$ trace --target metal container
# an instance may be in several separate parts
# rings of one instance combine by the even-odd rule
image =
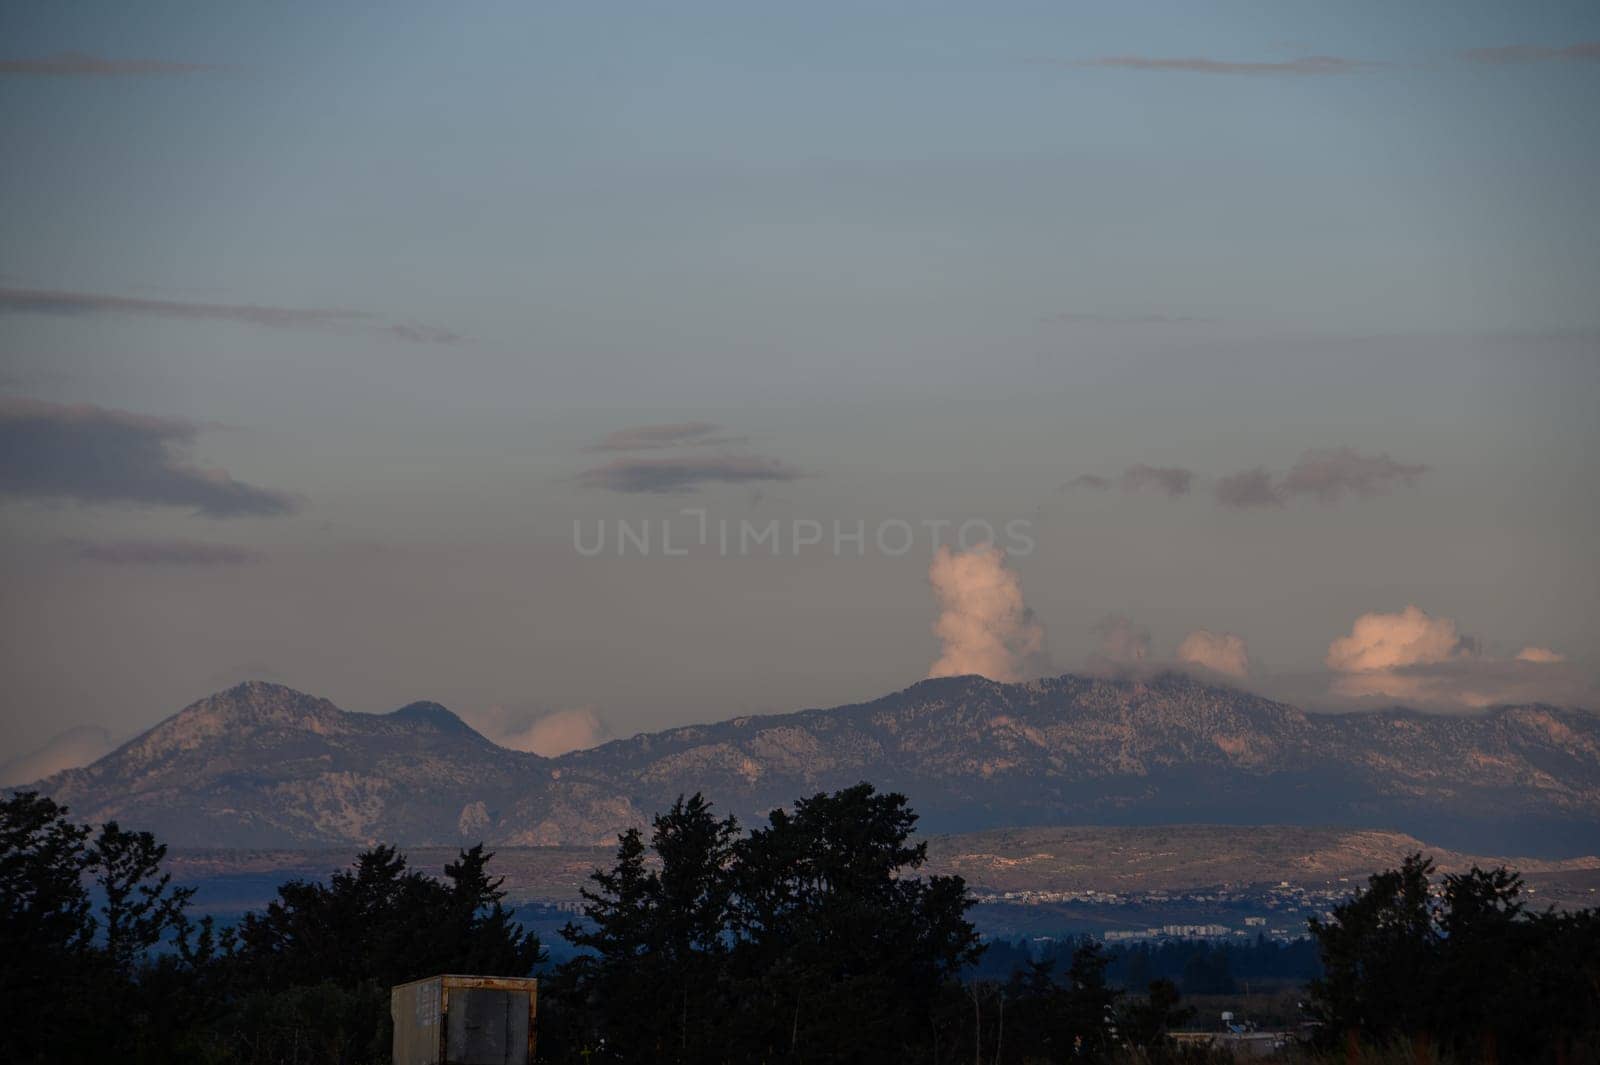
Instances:
[[[391,988],[391,1012],[393,1020],[393,1065],[532,1065],[535,1059],[537,1003],[537,979],[530,978],[485,977],[462,975],[438,975]]]

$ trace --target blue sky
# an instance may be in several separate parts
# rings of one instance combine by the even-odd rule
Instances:
[[[1197,627],[1240,633],[1262,665],[1251,682],[1306,701],[1322,697],[1326,648],[1362,614],[1418,605],[1477,639],[1489,664],[1536,644],[1566,657],[1553,699],[1591,682],[1596,656],[1594,418],[1600,275],[1599,11],[1591,5],[1327,4],[682,5],[641,12],[582,5],[124,5],[7,3],[0,18],[0,391],[12,401],[95,407],[192,426],[163,443],[190,463],[294,499],[288,513],[217,516],[75,480],[51,494],[19,457],[0,505],[5,548],[4,669],[17,677],[0,744],[22,748],[80,720],[132,731],[228,680],[259,672],[365,710],[428,696],[480,715],[591,707],[619,733],[740,712],[869,697],[916,679],[935,655],[927,553],[903,559],[575,559],[572,521],[669,519],[685,507],[790,522],[981,515],[1039,521],[1038,550],[1009,561],[1062,669],[1080,667],[1106,613],[1148,625],[1155,660]],[[581,475],[611,459],[585,449],[617,429],[693,422],[719,424],[721,471],[676,494],[615,492]],[[1284,478],[1306,450],[1388,456],[1428,472],[1363,495],[1231,509],[1210,498],[1217,479],[1259,465]],[[1060,486],[1141,463],[1194,470],[1182,500]],[[177,542],[232,545],[251,560],[192,562],[99,546]],[[727,472],[752,456],[788,473],[758,482]],[[55,414],[16,415],[20,442]]]

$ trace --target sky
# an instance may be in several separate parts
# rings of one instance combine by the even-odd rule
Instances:
[[[1395,703],[1451,713],[1534,699],[1592,708],[1600,656],[1595,403],[1600,391],[1600,8],[1578,4],[1061,3],[702,5],[627,11],[588,4],[0,4],[0,762],[73,729],[126,738],[203,695],[245,679],[275,680],[366,712],[437,699],[503,742],[546,751],[678,724],[870,699],[934,674],[970,669],[1008,680],[1064,671],[1182,668],[1320,709]]]

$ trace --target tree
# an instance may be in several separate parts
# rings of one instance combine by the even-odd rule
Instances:
[[[160,870],[168,849],[148,832],[125,831],[113,820],[103,825],[88,856],[94,880],[103,895],[104,949],[115,970],[128,977],[149,951],[170,936],[176,936],[187,928],[184,912],[195,891],[191,888],[172,888],[170,875]]]
[[[1399,868],[1370,877],[1368,888],[1335,909],[1329,921],[1310,922],[1327,974],[1312,985],[1312,1007],[1325,1043],[1408,1041],[1465,1059],[1549,1060],[1586,1041],[1600,1040],[1600,921],[1594,911],[1529,914],[1521,900],[1521,877],[1503,868],[1446,875],[1436,897],[1429,879],[1433,863],[1413,854]]]
[[[1151,1051],[1166,1049],[1171,1043],[1170,1032],[1193,1018],[1195,1011],[1192,1007],[1179,1007],[1180,995],[1177,987],[1171,980],[1159,979],[1148,983],[1146,1000],[1131,1002],[1124,1006],[1118,1018],[1118,1031],[1131,1045]]]
[[[961,966],[977,958],[980,949],[965,912],[970,903],[960,878],[909,876],[924,861],[924,847],[907,842],[916,818],[901,795],[879,795],[867,784],[797,801],[793,811],[773,810],[765,826],[740,839],[733,819],[717,819],[701,795],[680,801],[654,821],[651,845],[661,865],[653,870],[643,835],[634,830],[621,835],[615,865],[593,875],[594,889],[584,889],[586,922],[570,924],[562,934],[586,953],[563,966],[555,983],[562,1014],[554,1020],[568,1046],[618,1060],[749,1061],[830,1061],[897,1060],[932,1039],[936,1004]]]
[[[501,882],[486,873],[491,857],[480,846],[461,851],[440,880],[408,868],[405,857],[392,847],[378,846],[359,854],[351,868],[335,873],[326,884],[300,880],[285,882],[264,912],[247,914],[237,927],[237,940],[221,959],[221,976],[231,987],[231,1010],[221,1026],[235,1052],[271,1059],[303,1044],[320,1048],[316,1060],[343,1064],[388,1052],[390,986],[443,972],[471,972],[484,975],[525,976],[535,967],[542,953],[538,938],[511,920],[502,903]]]
[[[1074,951],[1067,977],[1067,987],[1062,1006],[1065,1025],[1065,1041],[1075,1054],[1099,1055],[1109,1049],[1112,1043],[1113,1011],[1121,992],[1110,987],[1105,977],[1110,960],[1100,943],[1091,940],[1082,944]]]
[[[10,1017],[27,1020],[0,1025],[0,1061],[31,1062],[80,1044],[81,1033],[96,1019],[90,1009],[98,961],[95,940],[97,927],[85,881],[92,859],[87,843],[91,829],[67,821],[65,807],[31,792],[0,799],[0,958],[0,997]]]
[[[643,836],[635,829],[620,836],[617,863],[610,872],[598,871],[591,877],[599,890],[583,889],[587,925],[569,924],[562,933],[571,942],[594,953],[571,962],[557,985],[558,995],[579,1012],[584,1043],[605,1043],[608,1053],[629,1060],[705,1061],[723,1041],[726,1010],[719,1008],[726,991],[732,844],[739,830],[733,818],[718,819],[705,799],[697,793],[686,801],[681,795],[667,813],[654,818],[651,844],[660,861],[659,871],[646,869]]]
[[[779,809],[735,848],[737,883],[735,960],[744,995],[749,999],[747,1043],[810,1062],[902,1059],[926,1038],[931,1009],[943,984],[982,952],[965,912],[972,905],[960,877],[909,877],[925,861],[926,845],[908,843],[916,818],[903,794],[877,794],[869,784],[798,800],[792,814]]]
[[[1427,978],[1439,943],[1429,896],[1429,877],[1434,868],[1432,862],[1415,853],[1406,857],[1400,869],[1372,875],[1367,888],[1336,908],[1327,924],[1313,917],[1308,926],[1320,949],[1326,975],[1311,985],[1315,1015],[1331,1038],[1342,1039],[1351,1031],[1380,1043],[1421,1030],[1430,1009]]]
[[[171,887],[170,877],[160,870],[167,850],[148,833],[127,831],[110,821],[95,834],[89,826],[71,823],[67,808],[31,792],[0,798],[0,957],[0,998],[11,1015],[25,1020],[0,1026],[0,1060],[9,1062],[129,1060],[173,1060],[166,1043],[168,1017],[189,1015],[176,994],[157,999],[146,976],[157,967],[176,978],[184,961],[151,961],[151,950],[164,943],[186,948],[190,927],[184,913],[193,891]],[[162,985],[172,991],[179,987],[175,978]]]

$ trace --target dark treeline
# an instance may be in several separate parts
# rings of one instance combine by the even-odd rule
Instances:
[[[209,918],[194,923],[185,912],[193,891],[174,887],[160,868],[167,850],[150,835],[108,823],[96,831],[68,820],[65,810],[50,800],[26,793],[0,800],[0,994],[9,1022],[0,1026],[0,1063],[100,1063],[232,1065],[355,1065],[389,1060],[389,986],[447,970],[523,976],[537,964],[541,945],[512,922],[481,846],[462,852],[439,880],[411,870],[392,848],[372,848],[325,884],[291,880],[264,912],[247,914],[236,926],[219,930]]]
[[[541,1061],[723,1063],[1213,1061],[1214,1052],[1175,1044],[1168,1035],[1193,1017],[1180,997],[1303,968],[1310,945],[1169,943],[1104,948],[1089,938],[1058,942],[1035,954],[1024,944],[980,944],[966,915],[972,903],[960,878],[918,875],[924,856],[905,797],[862,786],[800,800],[748,833],[696,794],[620,839],[616,860],[585,892],[584,917],[562,933],[582,953],[552,968],[537,939],[513,920],[481,846],[464,851],[435,878],[410,869],[394,849],[377,846],[327,882],[288,881],[267,908],[225,929],[187,916],[190,895],[160,871],[165,849],[147,833],[74,824],[53,801],[24,793],[0,800],[0,992],[12,1023],[0,1027],[0,1063],[116,1062],[215,1065],[373,1065],[389,1060],[388,987],[437,972],[540,976]],[[1600,1054],[1600,916],[1528,912],[1516,873],[1474,870],[1430,884],[1431,865],[1415,856],[1309,928],[1325,973],[1309,987],[1313,1039],[1342,1058],[1354,1048],[1405,1046],[1406,1060],[1595,1062]]]
[[[1096,942],[1079,943],[1069,957],[1033,960],[1000,985],[964,979],[984,951],[965,913],[973,904],[960,877],[915,875],[925,860],[925,844],[910,842],[916,818],[903,797],[863,785],[799,800],[746,835],[696,794],[655,819],[648,839],[638,830],[623,835],[614,867],[597,872],[585,893],[584,921],[569,924],[562,935],[587,952],[560,967],[548,981],[540,1034],[548,1060],[693,1063],[1026,1062],[1102,1060],[1130,1042],[1159,1056],[1178,1054],[1167,1033],[1188,1016],[1173,983],[1155,980],[1141,996],[1126,996],[1106,979],[1111,958]]]
[[[1252,940],[1222,942],[1194,939],[1180,939],[1110,945],[1104,949],[1109,961],[1106,978],[1115,987],[1142,991],[1154,980],[1170,980],[1185,994],[1230,994],[1277,984],[1304,984],[1322,974],[1317,944],[1309,937],[1281,943],[1259,936]],[[1007,979],[1035,960],[1053,960],[1058,968],[1065,968],[1076,950],[1094,938],[1087,935],[1062,934],[1047,940],[991,940],[972,973],[980,979]]]
[[[1419,854],[1408,857],[1400,868],[1372,876],[1366,889],[1336,908],[1328,921],[1311,920],[1311,932],[1320,949],[1325,975],[1310,985],[1318,1041],[1329,1048],[1360,1043],[1405,1044],[1423,1061],[1436,1051],[1458,1061],[1594,1062],[1600,1059],[1600,911],[1531,912],[1522,899],[1522,877],[1503,868],[1445,875],[1435,883],[1433,863]]]

